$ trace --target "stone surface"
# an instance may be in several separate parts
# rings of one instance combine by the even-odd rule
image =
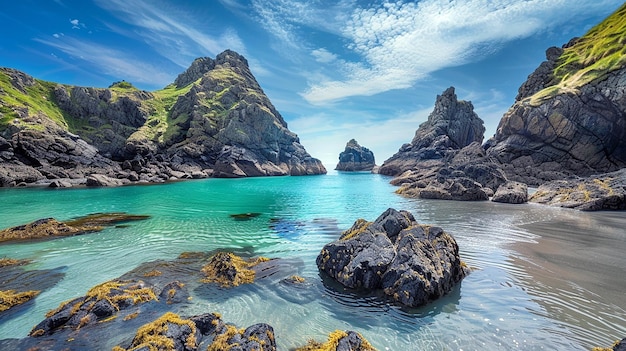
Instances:
[[[143,215],[132,215],[120,212],[115,212],[111,213],[96,213],[63,222],[58,221],[53,218],[40,219],[30,223],[0,230],[0,242],[11,241],[41,239],[46,239],[58,237],[77,235],[102,230],[104,227],[132,221],[149,219],[149,216]]]
[[[518,204],[526,203],[528,200],[528,189],[527,185],[519,182],[509,181],[499,186],[497,190],[493,196],[491,200],[495,202]]]
[[[295,349],[295,351],[376,351],[376,349],[359,333],[352,331],[346,331],[336,330],[329,335],[327,342],[323,343],[323,344],[314,340],[310,340],[306,346]]]
[[[370,290],[381,289],[393,300],[401,304],[413,307],[422,305],[449,292],[467,273],[459,257],[457,244],[453,237],[446,233],[440,228],[417,224],[410,212],[388,209],[373,222],[359,220],[337,240],[324,246],[316,260],[318,268],[346,287]]]
[[[454,88],[450,88],[436,99],[435,107],[428,120],[419,127],[411,143],[403,145],[397,153],[383,163],[378,172],[383,174],[396,176],[390,183],[401,186],[397,193],[410,197],[469,201],[486,200],[502,184],[506,181],[506,177],[499,164],[489,157],[481,144],[485,129],[482,121],[474,112],[471,102],[457,100]]]
[[[358,144],[358,143],[355,139],[351,139],[346,145],[345,150],[339,154],[339,162],[334,170],[345,171],[371,171],[376,166],[374,154],[369,149]]]
[[[580,86],[562,89],[555,85],[554,70],[557,66],[560,58],[566,48],[576,44],[577,38],[560,48],[549,48],[546,53],[547,61],[543,62],[520,88],[515,103],[505,114],[500,122],[495,135],[489,142],[490,147],[488,153],[502,164],[508,178],[532,185],[538,185],[548,181],[614,171],[626,166],[626,119],[624,115],[626,111],[626,68],[616,69]]]
[[[541,185],[533,195],[529,199],[530,202],[546,204],[556,206],[590,211],[601,210],[626,210],[626,168],[622,170],[595,176],[570,180],[562,180],[549,182]]]
[[[446,159],[453,153],[474,142],[483,142],[485,128],[483,122],[474,112],[472,103],[468,101],[458,100],[453,87],[450,87],[436,98],[435,106],[427,121],[419,126],[411,143],[403,145],[397,153],[383,163],[379,170],[379,174],[397,176],[408,170],[418,169],[420,161]]]

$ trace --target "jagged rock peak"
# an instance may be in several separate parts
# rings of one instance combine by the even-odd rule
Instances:
[[[471,102],[457,99],[454,87],[450,87],[441,94],[437,96],[434,108],[427,120],[419,126],[411,143],[402,145],[399,151],[383,163],[379,170],[380,174],[396,176],[406,171],[415,169],[422,160],[442,160],[453,156],[455,152],[475,142],[482,143],[485,130],[483,122],[474,111]]]
[[[208,57],[201,57],[195,59],[187,70],[179,75],[174,82],[177,88],[183,87],[195,81],[203,76],[207,72],[211,70],[215,67],[215,61]]]
[[[375,160],[373,152],[367,148],[360,145],[355,139],[351,139],[346,145],[345,150],[339,154],[339,162],[335,169],[341,171],[371,171],[375,166]]]
[[[220,65],[232,68],[242,68],[249,71],[248,61],[243,56],[232,50],[226,50],[218,55],[215,59],[208,57],[200,57],[195,59],[186,71],[178,75],[174,83],[177,88],[180,88],[194,82],[200,78],[206,73],[212,70],[217,66]]]
[[[430,145],[437,136],[443,135],[447,135],[452,143],[452,147],[460,149],[476,141],[481,142],[483,141],[485,129],[483,122],[474,111],[474,107],[470,101],[458,100],[454,87],[450,87],[443,92],[443,94],[437,96],[433,112],[429,115],[428,120],[419,127],[412,142],[416,146],[425,146]]]

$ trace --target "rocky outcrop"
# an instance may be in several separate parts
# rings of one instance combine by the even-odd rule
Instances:
[[[420,167],[421,162],[427,160],[438,160],[444,162],[459,150],[474,142],[482,142],[485,130],[483,122],[474,112],[472,103],[468,101],[458,100],[454,88],[450,87],[441,95],[437,96],[434,109],[429,116],[427,121],[419,126],[411,143],[403,145],[397,153],[383,163],[379,170],[379,174],[397,176],[408,170],[413,170]]]
[[[149,218],[149,216],[141,215],[131,215],[124,213],[115,212],[113,213],[96,213],[64,222],[60,222],[53,218],[40,219],[27,224],[0,230],[0,242],[11,241],[39,239],[46,239],[58,237],[78,235],[102,230],[107,226],[138,220],[144,220]]]
[[[348,331],[336,330],[329,335],[327,342],[323,343],[323,344],[314,340],[309,340],[308,345],[295,349],[295,351],[376,351],[376,349],[359,333],[352,331]]]
[[[373,152],[367,148],[360,145],[358,143],[355,139],[351,139],[346,145],[345,150],[339,154],[339,162],[334,170],[343,171],[371,171],[375,166],[375,158]]]
[[[366,290],[383,289],[384,293],[398,303],[413,307],[425,304],[449,292],[467,273],[459,257],[457,244],[453,237],[437,227],[418,224],[410,212],[388,209],[373,222],[368,222],[362,219],[356,221],[352,227],[343,233],[339,239],[324,246],[316,260],[318,268],[346,287]]]
[[[497,159],[502,165],[509,178],[532,185],[538,185],[548,181],[615,171],[626,166],[626,70],[618,52],[624,45],[618,40],[622,27],[613,23],[622,20],[626,7],[622,6],[619,10],[581,38],[574,39],[561,48],[552,47],[546,51],[547,61],[543,62],[520,88],[515,104],[504,115],[493,138],[489,143],[489,155]]]
[[[170,180],[194,178],[324,174],[326,170],[320,161],[310,156],[267,97],[251,73],[245,57],[228,50],[213,58],[199,58],[167,88],[152,93],[138,90],[126,82],[119,82],[106,89],[69,86],[40,81],[16,70],[1,68],[0,105],[0,186],[14,186],[28,184],[51,185],[61,187],[88,183],[96,186],[119,185],[131,182],[162,182]],[[14,101],[26,101],[23,105]]]
[[[526,184],[521,183],[512,181],[509,181],[499,186],[492,198],[492,201],[496,202],[516,204],[526,203],[528,200],[528,188]]]
[[[590,211],[599,210],[626,210],[626,168],[619,171],[573,180],[561,180],[549,182],[541,185],[533,195],[529,199],[530,202],[546,204],[556,206]]]

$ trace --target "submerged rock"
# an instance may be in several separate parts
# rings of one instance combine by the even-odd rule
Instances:
[[[382,214],[373,222],[368,222],[362,219],[356,221],[352,228],[344,232],[339,239],[324,246],[316,260],[318,268],[346,287],[366,289],[383,289],[384,293],[397,302],[412,307],[422,305],[445,294],[466,275],[467,271],[459,256],[457,244],[453,237],[437,227],[428,226],[417,223],[411,213],[390,208]]]
[[[531,202],[588,211],[607,210],[626,210],[626,168],[619,171],[596,176],[571,180],[562,180],[549,182],[541,185],[529,200]]]
[[[261,257],[254,259],[246,260],[232,253],[222,252],[218,252],[210,258],[209,262],[202,268],[202,272],[207,276],[202,281],[206,283],[215,283],[219,284],[223,287],[234,287],[243,284],[248,284],[254,282],[256,271],[250,269],[261,262],[269,261],[268,258]]]
[[[74,299],[62,304],[55,310],[48,312],[45,319],[34,327],[31,331],[29,335],[35,337],[52,334],[62,328],[78,329],[89,324],[93,324],[114,316],[118,311],[123,310],[140,303],[143,303],[158,299],[153,288],[140,281],[125,281],[113,280],[96,286],[89,290],[85,296]]]
[[[351,139],[346,145],[345,150],[339,154],[339,162],[334,170],[343,171],[371,171],[375,166],[375,158],[373,152],[367,148],[360,145],[358,143],[355,139]]]
[[[327,342],[323,344],[313,340],[310,340],[306,346],[295,349],[295,351],[376,351],[376,349],[359,333],[352,331],[345,331],[337,330],[329,334]]]
[[[150,218],[150,216],[142,215],[133,215],[117,212],[111,213],[96,213],[64,222],[60,222],[53,218],[40,219],[31,223],[6,229],[0,231],[0,242],[9,241],[50,238],[85,234],[85,233],[103,230],[104,227],[126,222],[140,220],[144,220]]]
[[[0,290],[0,312],[5,311],[15,306],[23,304],[29,301],[38,295],[40,291],[33,290],[20,292],[13,290]]]

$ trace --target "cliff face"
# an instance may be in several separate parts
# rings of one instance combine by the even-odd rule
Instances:
[[[77,184],[90,173],[102,174],[126,182],[139,181],[158,182],[174,178],[227,177],[322,174],[326,172],[320,161],[310,156],[273,106],[251,73],[244,57],[232,51],[226,51],[215,58],[199,58],[167,88],[153,92],[140,91],[126,82],[117,82],[107,89],[77,87],[41,81],[13,69],[0,68],[0,186],[8,186],[39,181],[45,183],[53,179],[74,179]]]
[[[419,126],[411,143],[402,145],[399,151],[383,163],[379,170],[380,174],[395,176],[399,175],[408,170],[412,170],[425,160],[442,160],[452,157],[457,151],[474,142],[482,142],[485,130],[483,122],[474,112],[472,103],[468,101],[458,100],[453,87],[449,87],[442,95],[437,96],[433,112],[429,115],[428,120]]]
[[[501,163],[509,178],[535,185],[551,180],[567,178],[573,175],[582,176],[613,171],[626,166],[626,50],[623,45],[626,28],[626,4],[620,9],[582,37],[571,41],[561,48],[551,48],[546,51],[547,61],[543,62],[521,87],[515,103],[503,117],[495,135],[488,143],[488,154]]]
[[[335,169],[341,171],[371,171],[375,166],[375,158],[373,152],[367,148],[360,145],[358,143],[355,139],[351,139],[346,145],[345,150],[339,154],[339,162]]]

